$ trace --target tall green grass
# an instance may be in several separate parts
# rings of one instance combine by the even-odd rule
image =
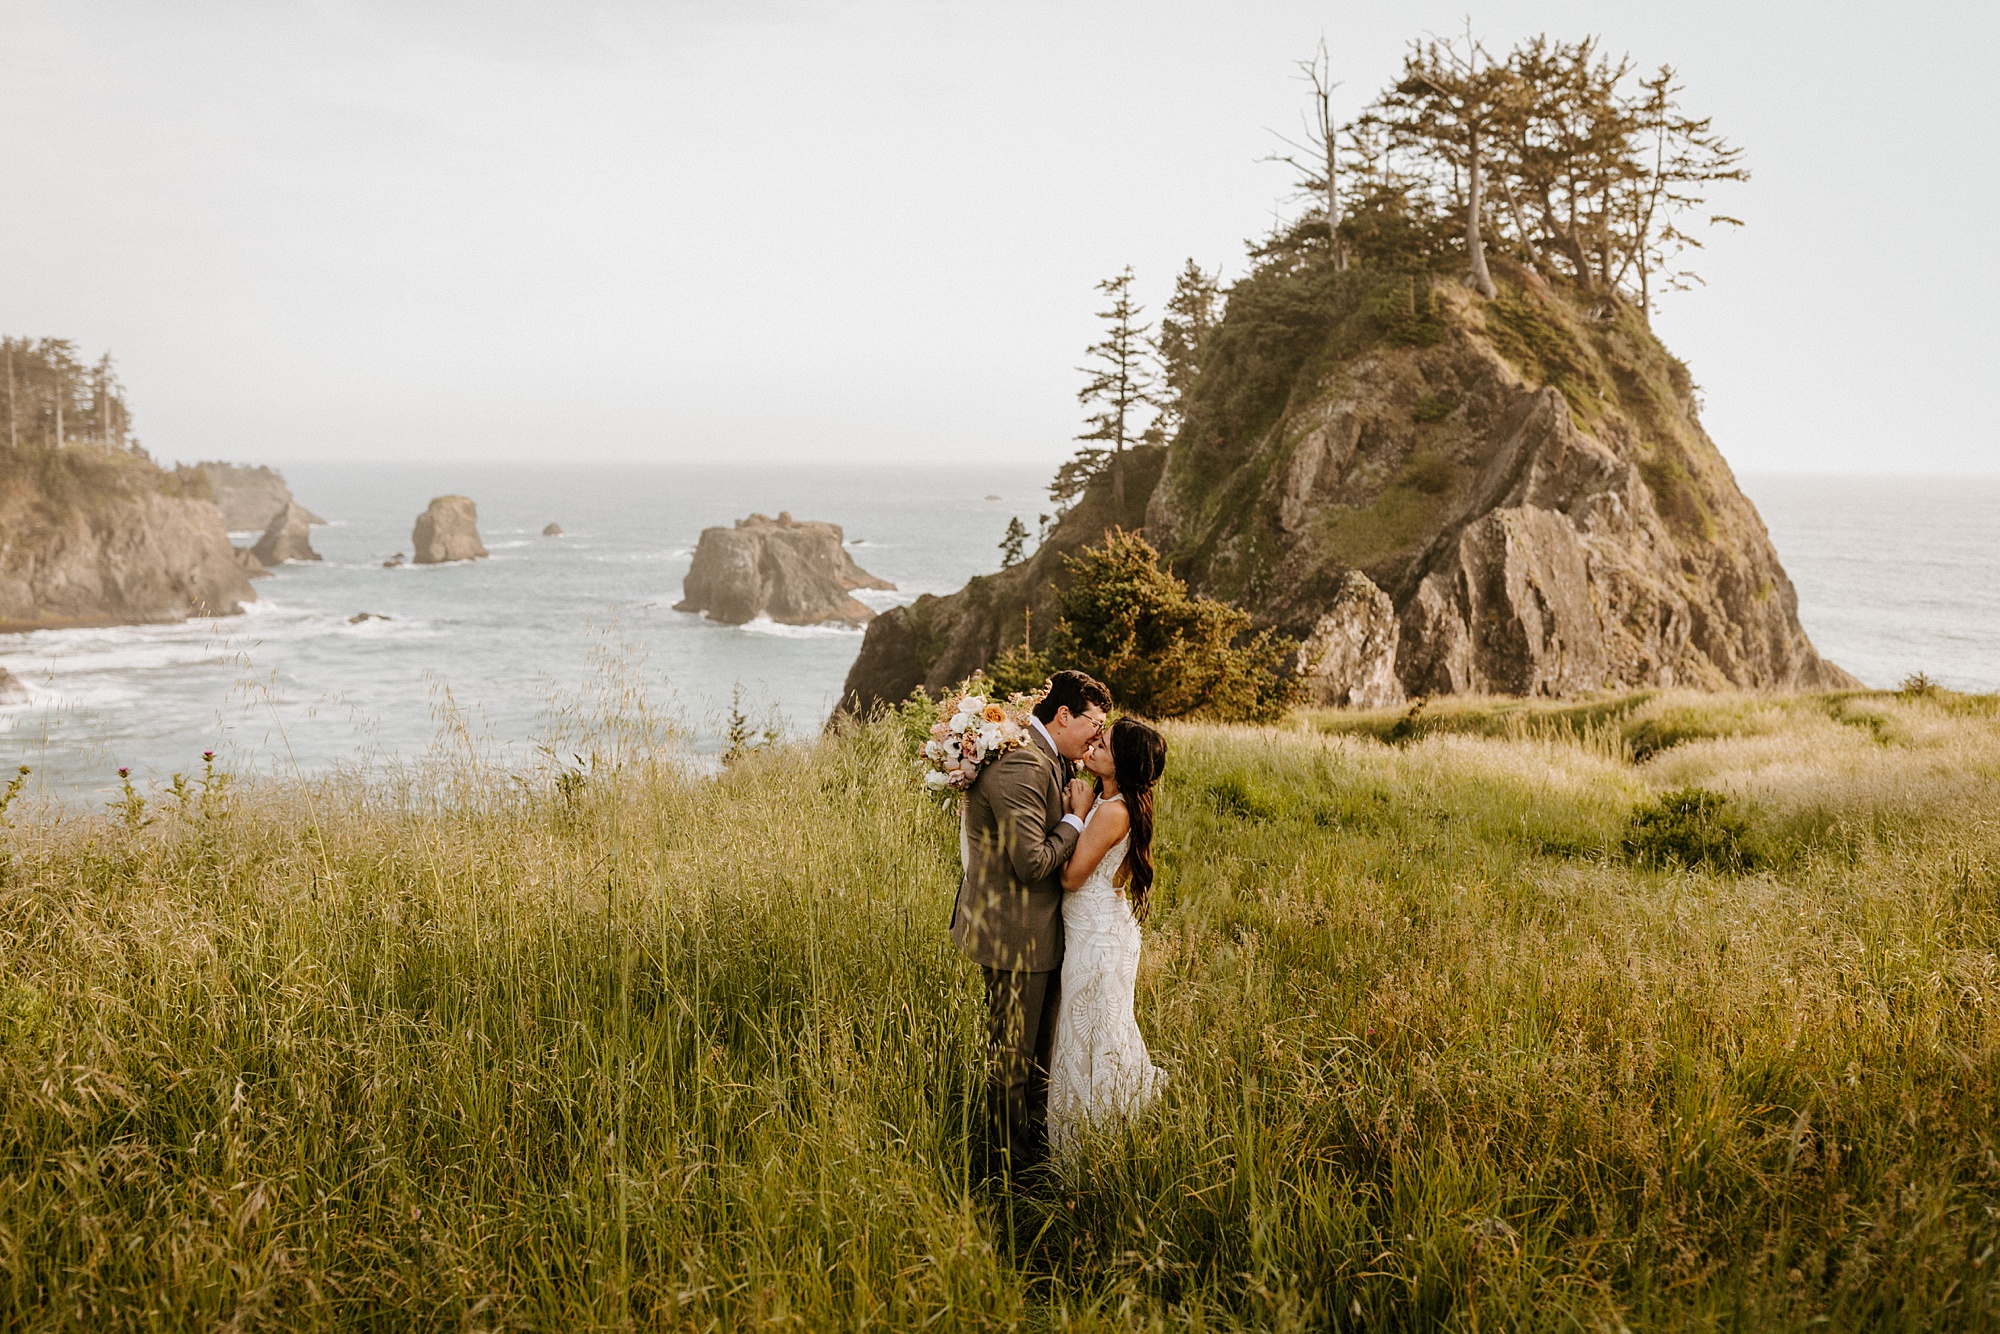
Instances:
[[[972,1179],[979,1099],[979,984],[944,938],[958,855],[952,819],[918,792],[897,720],[746,756],[713,779],[681,767],[670,736],[628,720],[551,747],[580,761],[509,775],[447,745],[427,773],[192,788],[98,815],[12,807],[0,880],[0,1326],[12,1329],[1219,1328],[1983,1328],[2000,1322],[2000,718],[1983,703],[1945,695],[1647,699],[1603,717],[1536,722],[1515,704],[1451,705],[1463,727],[1411,726],[1385,741],[1342,715],[1273,729],[1174,727],[1138,1013],[1172,1087],[1143,1120],[1097,1137],[1059,1179],[1009,1195]],[[1758,850],[1747,874],[1678,869],[1626,854],[1636,811],[1690,786],[1722,794]],[[1635,763],[1626,730],[1675,711],[1671,739]]]

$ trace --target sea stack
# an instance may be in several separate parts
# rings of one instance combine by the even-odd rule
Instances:
[[[311,547],[309,542],[311,518],[309,512],[295,502],[287,502],[283,509],[273,516],[260,539],[250,550],[251,556],[265,567],[273,567],[289,561],[319,561],[323,559]]]
[[[743,624],[763,614],[779,624],[798,625],[838,622],[859,625],[871,620],[875,612],[849,595],[856,589],[892,590],[895,586],[864,571],[846,551],[841,526],[832,523],[795,520],[783,511],[775,520],[758,513],[736,522],[733,528],[711,527],[702,531],[676,610],[706,613],[710,619],[727,624]]]
[[[844,689],[842,709],[862,715],[921,686],[944,690],[1059,617],[1067,556],[1101,541],[1107,528],[1139,529],[1192,591],[1232,603],[1301,646],[1294,665],[1310,704],[1370,708],[1446,693],[1566,698],[1637,689],[1829,690],[1859,683],[1819,655],[1798,620],[1796,595],[1760,518],[1699,419],[1700,400],[1687,368],[1658,343],[1638,304],[1496,260],[1492,300],[1449,275],[1356,278],[1351,291],[1274,259],[1257,273],[1257,300],[1229,301],[1216,336],[1233,348],[1289,349],[1216,360],[1189,392],[1185,423],[1168,447],[1131,447],[1109,462],[1029,558],[944,597],[924,597],[873,620]],[[1323,301],[1325,322],[1295,328],[1275,314]],[[1368,312],[1387,290],[1400,305],[1387,325]],[[1277,305],[1271,291],[1290,291],[1301,306]]]
[[[563,530],[559,524],[555,522],[551,522],[543,528],[541,535],[545,537],[560,537],[564,536]]]
[[[435,564],[484,558],[490,555],[482,543],[476,527],[476,506],[472,500],[459,494],[434,497],[425,512],[416,519],[412,534],[414,564]]]

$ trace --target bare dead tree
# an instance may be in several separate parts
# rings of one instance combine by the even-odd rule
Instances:
[[[1318,196],[1326,221],[1333,264],[1337,270],[1346,268],[1347,259],[1339,230],[1343,215],[1340,190],[1339,138],[1344,128],[1333,113],[1332,95],[1342,84],[1332,78],[1332,62],[1323,35],[1312,58],[1295,63],[1309,90],[1309,103],[1305,115],[1304,142],[1276,136],[1295,152],[1270,155],[1266,160],[1282,162],[1299,172],[1301,192]]]

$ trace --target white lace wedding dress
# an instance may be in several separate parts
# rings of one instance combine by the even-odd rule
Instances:
[[[1060,1153],[1074,1142],[1084,1126],[1139,1110],[1154,1097],[1167,1080],[1166,1072],[1153,1065],[1134,1016],[1134,998],[1142,935],[1128,900],[1112,883],[1129,849],[1129,836],[1110,849],[1085,884],[1063,897],[1064,948],[1058,1015],[1048,1084],[1048,1130],[1052,1149]]]

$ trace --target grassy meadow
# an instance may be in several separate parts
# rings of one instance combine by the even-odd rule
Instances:
[[[944,937],[957,863],[954,817],[917,790],[904,719],[753,753],[704,778],[646,720],[610,719],[557,751],[586,758],[515,774],[446,748],[426,771],[238,784],[212,773],[90,813],[15,802],[0,853],[0,1328],[18,1330],[974,1328],[1599,1329],[1991,1328],[2000,1312],[2000,700],[1916,691],[1790,697],[1635,695],[1577,705],[1448,700],[1412,712],[1311,714],[1265,729],[1176,725],[1160,807],[1161,867],[1138,996],[1141,1025],[1174,1083],[1156,1112],[1094,1141],[1061,1181],[1008,1196],[972,1179],[968,1143],[979,1132],[978,979]]]

